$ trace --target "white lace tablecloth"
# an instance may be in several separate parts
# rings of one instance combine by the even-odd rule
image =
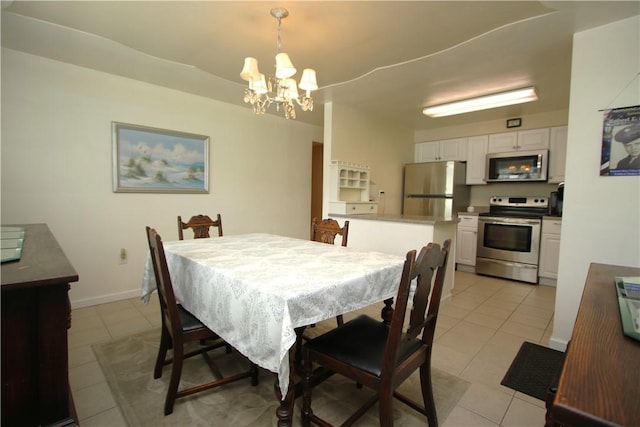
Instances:
[[[304,240],[267,234],[247,234],[203,239],[163,242],[176,297],[183,306],[235,348],[259,366],[277,373],[282,395],[286,395],[289,384],[289,350],[297,340],[294,328],[311,324],[362,308],[395,296],[404,260],[401,256],[352,249]],[[156,287],[150,258],[148,256],[142,286],[142,297],[146,302]]]

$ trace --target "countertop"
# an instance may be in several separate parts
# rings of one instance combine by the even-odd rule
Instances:
[[[560,216],[553,216],[545,215],[544,217],[543,215],[543,220],[556,220],[561,221],[562,219],[562,217]]]
[[[359,214],[355,215],[337,214],[332,213],[327,215],[334,218],[355,219],[382,221],[397,222],[430,225],[457,223],[459,219],[456,217],[444,217],[422,216],[401,215],[381,214]]]

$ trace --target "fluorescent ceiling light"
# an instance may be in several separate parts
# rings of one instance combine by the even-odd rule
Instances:
[[[538,100],[534,87],[529,87],[521,89],[483,96],[460,101],[423,108],[423,114],[432,117],[440,117],[500,107]]]

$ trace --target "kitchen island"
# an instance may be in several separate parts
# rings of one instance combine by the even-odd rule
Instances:
[[[350,215],[338,214],[328,214],[328,216],[335,219],[342,225],[345,220],[349,220],[348,246],[357,249],[371,250],[404,256],[410,249],[415,249],[419,252],[421,248],[431,242],[441,244],[447,239],[451,239],[451,245],[442,297],[443,299],[450,298],[454,283],[455,265],[457,217],[434,217],[420,216],[377,214]]]

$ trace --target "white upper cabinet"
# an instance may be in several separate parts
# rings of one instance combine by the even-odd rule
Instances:
[[[425,162],[446,161],[452,160],[457,161],[465,161],[467,156],[466,152],[467,148],[467,138],[457,138],[453,139],[450,139],[438,141],[424,142],[415,144],[415,163]]]
[[[508,132],[489,135],[489,140],[488,153],[498,153],[518,151],[525,151],[543,149],[549,149],[549,128],[542,128],[516,132]]]
[[[493,134],[489,135],[488,146],[488,153],[493,153],[508,152],[517,150],[517,132],[504,132],[506,133]]]
[[[467,150],[466,184],[471,185],[486,184],[485,180],[486,158],[489,136],[487,135],[476,136],[468,137]]]
[[[548,181],[550,183],[559,183],[564,181],[565,173],[566,154],[567,144],[567,126],[559,126],[550,128],[550,153],[549,158]]]

